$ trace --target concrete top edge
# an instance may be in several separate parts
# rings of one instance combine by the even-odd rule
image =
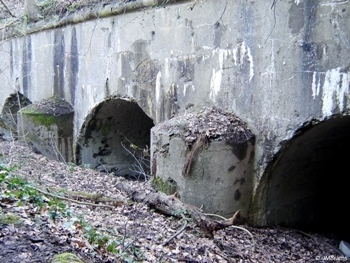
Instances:
[[[84,8],[78,11],[59,18],[54,17],[50,19],[43,19],[36,22],[25,25],[25,22],[17,18],[15,20],[11,21],[4,26],[0,28],[0,37],[2,41],[11,38],[30,34],[51,29],[84,22],[90,20],[108,17],[110,16],[123,15],[126,13],[141,11],[145,8],[156,7],[163,7],[168,5],[186,2],[191,2],[195,0],[136,0],[128,3],[112,3],[102,7]]]

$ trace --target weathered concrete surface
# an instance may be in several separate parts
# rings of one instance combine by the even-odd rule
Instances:
[[[174,137],[167,138],[169,143],[167,152],[163,152],[157,156],[155,163],[158,177],[162,178],[164,182],[169,181],[177,184],[177,193],[182,201],[202,208],[204,212],[218,214],[227,217],[232,216],[237,210],[241,210],[243,217],[247,217],[251,202],[252,180],[252,159],[248,158],[253,156],[253,146],[247,143],[245,144],[229,145],[224,142],[211,142],[192,159],[192,172],[187,176],[182,175],[182,171],[189,153],[183,139]],[[243,160],[238,159],[234,152],[234,148],[243,148],[247,155]]]
[[[191,103],[197,108],[206,105],[214,105],[235,113],[248,123],[256,138],[254,166],[254,195],[259,196],[259,183],[266,181],[265,169],[279,151],[295,134],[300,128],[309,123],[323,121],[335,115],[343,116],[349,113],[350,19],[350,1],[311,0],[279,1],[271,8],[272,1],[250,1],[203,0],[196,3],[191,1],[112,16],[7,40],[3,39],[0,48],[0,55],[3,61],[0,66],[0,106],[9,95],[17,90],[34,102],[58,93],[73,105],[75,110],[74,135],[78,135],[86,118],[97,104],[113,93],[125,94],[135,99],[143,110],[156,124],[183,110]],[[255,222],[266,222],[256,212],[253,216]]]
[[[151,156],[152,164],[151,168],[154,182],[160,190],[167,189],[169,183],[176,187],[176,192],[181,201],[202,208],[204,212],[218,214],[230,218],[236,211],[241,210],[242,218],[247,218],[251,202],[253,165],[254,155],[254,145],[255,139],[245,123],[233,114],[225,112],[220,109],[211,107],[205,107],[199,111],[183,113],[152,128],[151,137]]]
[[[73,162],[73,150],[72,146],[73,142],[73,122],[74,112],[72,106],[64,100],[56,96],[29,105],[19,110],[18,119],[18,131],[19,139],[31,145],[37,151],[51,159],[66,162]]]

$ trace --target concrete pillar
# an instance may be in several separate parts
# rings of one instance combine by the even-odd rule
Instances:
[[[72,106],[68,102],[57,96],[37,102],[21,109],[17,117],[18,118],[19,138],[31,145],[38,151],[45,156],[51,159],[68,162],[72,161],[73,153],[73,120],[74,114]]]
[[[254,148],[254,138],[244,122],[234,115],[215,108],[204,108],[197,113],[186,113],[155,126],[151,132],[152,173],[154,177],[153,185],[162,191],[173,190],[170,194],[175,191],[182,201],[203,208],[203,212],[219,214],[228,217],[241,208],[242,215],[246,217],[250,205],[252,189],[252,179]]]

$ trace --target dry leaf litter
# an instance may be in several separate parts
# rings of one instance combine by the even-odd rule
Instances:
[[[198,111],[192,110],[186,111],[158,125],[158,129],[165,131],[170,135],[175,134],[180,134],[186,144],[189,146],[193,145],[199,137],[205,136],[208,140],[208,141],[223,140],[228,143],[242,143],[252,138],[253,134],[247,126],[248,125],[233,113],[226,112],[219,108],[215,107],[204,107]]]
[[[339,241],[332,237],[314,233],[309,236],[292,229],[246,227],[253,235],[256,243],[254,252],[251,237],[243,231],[230,227],[215,233],[214,239],[202,238],[197,228],[192,223],[178,236],[166,246],[161,245],[164,241],[178,231],[182,226],[181,221],[158,213],[149,208],[144,204],[131,202],[125,193],[118,191],[115,186],[118,182],[122,181],[139,190],[152,191],[148,182],[140,182],[130,181],[90,169],[49,160],[41,155],[35,153],[29,148],[17,142],[0,141],[0,164],[15,167],[14,173],[24,177],[34,185],[42,189],[55,189],[59,188],[71,191],[94,193],[117,200],[122,200],[122,203],[115,204],[111,202],[109,207],[102,207],[86,205],[65,201],[71,215],[67,217],[59,216],[54,220],[50,217],[49,211],[41,210],[30,204],[19,206],[18,202],[10,203],[5,196],[1,195],[0,215],[9,213],[17,215],[21,218],[22,224],[0,224],[0,262],[49,262],[55,254],[63,252],[72,252],[77,255],[85,262],[338,262],[347,260],[337,249]],[[109,241],[116,240],[115,248],[118,253],[110,253],[89,242],[85,232],[77,222],[82,218],[87,222],[97,231],[109,237]]]

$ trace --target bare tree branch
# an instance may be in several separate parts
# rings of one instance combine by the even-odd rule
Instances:
[[[3,1],[4,0],[0,0],[0,1],[7,11],[12,17],[16,17],[15,16],[10,10],[7,6]]]

